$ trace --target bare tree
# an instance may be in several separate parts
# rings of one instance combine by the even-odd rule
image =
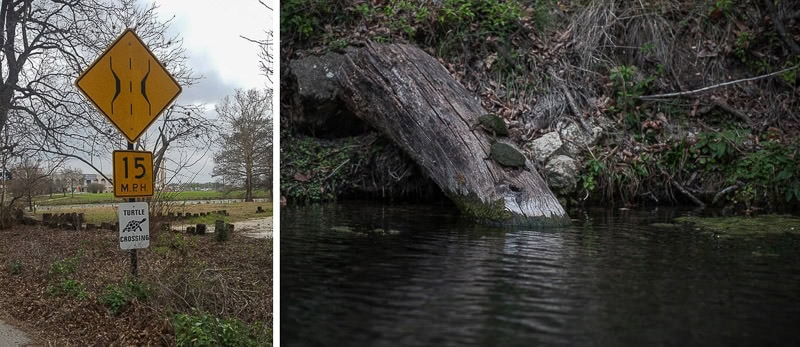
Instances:
[[[221,150],[214,155],[215,166],[213,172],[214,176],[220,176],[230,184],[243,186],[245,190],[245,201],[253,201],[253,188],[258,186],[269,187],[272,180],[272,113],[271,90],[260,91],[256,89],[245,90],[237,89],[232,97],[227,95],[215,109],[223,123],[220,138]]]
[[[12,178],[9,184],[9,190],[15,198],[21,198],[25,199],[30,211],[34,211],[33,201],[33,197],[43,193],[47,187],[47,180],[51,173],[44,170],[39,162],[35,162],[26,158],[17,166],[12,171]]]
[[[154,4],[142,7],[137,0],[60,0],[44,1],[18,0],[3,1],[0,10],[0,62],[2,66],[2,84],[0,88],[0,132],[11,123],[18,124],[13,136],[16,146],[55,156],[73,158],[91,167],[104,178],[109,179],[100,168],[100,163],[106,162],[112,150],[124,148],[126,142],[111,124],[84,99],[73,85],[75,78],[126,28],[132,28],[154,53],[181,85],[186,87],[196,83],[199,78],[189,69],[181,38],[166,34],[171,20],[159,21],[157,14],[158,7]],[[183,129],[172,133],[198,139],[203,129],[196,127],[205,121],[203,112],[191,112],[183,115],[191,120],[160,129],[167,130],[179,128],[179,124],[192,128],[191,134]],[[157,147],[181,142],[177,137],[169,141],[150,141],[152,147],[146,148],[163,154],[167,150]]]
[[[61,181],[62,192],[65,193],[69,191],[74,198],[75,189],[82,183],[84,176],[80,169],[67,167],[61,170],[59,174],[59,178]]]
[[[264,76],[268,77],[269,85],[273,83],[272,79],[274,64],[274,58],[272,50],[274,43],[274,33],[270,30],[265,30],[265,39],[255,39],[242,36],[242,38],[258,45],[260,50],[258,54],[259,58],[259,68]],[[259,3],[267,9],[270,13],[274,10],[263,1],[259,0]]]

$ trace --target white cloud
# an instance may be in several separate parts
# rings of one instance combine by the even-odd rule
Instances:
[[[273,21],[277,21],[277,12],[268,10],[256,0],[231,0],[227,1],[209,0],[156,0],[162,21],[174,17],[171,30],[182,38],[193,70],[204,77],[198,84],[185,88],[177,101],[183,103],[205,103],[209,109],[208,116],[215,117],[213,105],[237,89],[264,88],[268,80],[259,69],[259,49],[255,44],[244,39],[240,36],[256,39],[265,39],[265,31],[273,27]],[[207,160],[187,169],[186,177],[192,177],[198,182],[212,181],[211,172],[213,166],[212,155],[206,155]]]

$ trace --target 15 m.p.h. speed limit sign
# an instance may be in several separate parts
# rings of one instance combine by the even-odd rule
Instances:
[[[113,152],[113,179],[114,193],[115,197],[145,197],[153,195],[153,160],[151,152],[141,151],[126,151],[121,150]]]

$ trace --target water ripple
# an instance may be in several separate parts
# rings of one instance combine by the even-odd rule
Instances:
[[[793,325],[800,316],[796,296],[800,288],[800,239],[783,235],[759,240],[719,240],[689,230],[667,231],[646,227],[652,215],[589,214],[587,219],[565,229],[513,230],[478,226],[460,219],[450,208],[345,204],[282,210],[281,279],[282,342],[288,346],[312,346],[336,344],[359,346],[519,346],[546,345],[614,346],[663,345],[761,345],[776,342],[784,346],[800,341]],[[397,230],[388,235],[374,230]]]

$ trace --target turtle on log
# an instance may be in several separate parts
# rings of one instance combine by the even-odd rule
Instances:
[[[497,136],[509,136],[509,131],[503,119],[499,116],[493,113],[489,113],[479,117],[478,119],[479,123],[478,123],[484,130]]]
[[[525,168],[526,157],[518,150],[509,144],[500,142],[495,142],[491,145],[490,152],[490,158],[499,164],[505,167],[516,168]]]

